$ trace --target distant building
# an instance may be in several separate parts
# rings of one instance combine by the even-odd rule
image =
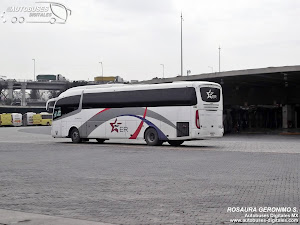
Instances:
[[[224,98],[224,123],[224,127],[226,132],[237,131],[249,128],[270,128],[274,129],[289,128],[300,128],[300,64],[294,66],[272,67],[240,70],[201,74],[160,79],[156,78],[146,81],[142,83],[163,83],[181,81],[206,81],[215,82],[221,84]]]

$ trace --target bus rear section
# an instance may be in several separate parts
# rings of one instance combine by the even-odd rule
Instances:
[[[1,115],[1,126],[11,126],[13,125],[12,120],[12,116],[9,112],[8,114],[4,113],[2,114]]]
[[[11,114],[12,120],[12,125],[15,126],[22,126],[22,114],[18,113],[13,113]]]
[[[222,89],[220,85],[216,84],[206,84],[198,86],[197,90],[198,96],[198,100],[197,107],[194,111],[194,116],[195,120],[193,132],[193,136],[196,138],[205,138],[222,137],[224,132],[223,125],[223,119],[222,121],[223,113],[223,104]]]
[[[36,113],[32,112],[28,112],[24,114],[23,117],[23,125],[25,126],[29,126],[33,125],[33,115],[36,115]]]

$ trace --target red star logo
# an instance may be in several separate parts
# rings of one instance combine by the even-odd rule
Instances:
[[[118,128],[120,124],[123,124],[121,123],[117,123],[117,118],[116,118],[114,123],[110,123],[110,124],[112,128],[111,132],[115,131],[118,132]]]

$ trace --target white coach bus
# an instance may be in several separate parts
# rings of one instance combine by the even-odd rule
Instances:
[[[223,100],[221,87],[218,83],[196,81],[198,82],[179,82],[160,84],[143,84],[139,85],[119,84],[85,86],[72,88],[60,94],[57,98],[48,100],[46,109],[55,102],[53,111],[52,136],[56,138],[63,138],[68,137],[72,139],[72,142],[77,143],[91,139],[95,139],[101,143],[109,139],[145,139],[148,145],[160,145],[164,142],[168,142],[171,145],[176,146],[181,144],[185,141],[223,136],[223,126],[222,122]]]

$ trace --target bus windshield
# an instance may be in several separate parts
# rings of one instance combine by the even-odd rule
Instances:
[[[55,119],[61,117],[61,107],[55,107],[53,114],[53,119]]]
[[[54,105],[56,101],[56,98],[54,98],[49,100],[48,100],[46,104],[46,111],[52,113],[53,111]]]

